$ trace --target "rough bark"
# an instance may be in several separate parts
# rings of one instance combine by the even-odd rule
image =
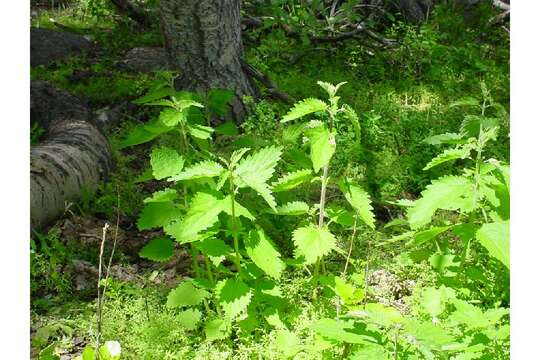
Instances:
[[[90,121],[90,112],[83,102],[69,94],[55,89],[43,82],[31,82],[31,115],[33,121],[38,121],[47,131],[45,140],[38,145],[32,146],[30,151],[31,203],[31,228],[40,229],[64,213],[68,204],[78,200],[83,190],[94,191],[99,183],[105,179],[113,164],[111,150],[105,137]]]
[[[433,5],[431,0],[399,0],[398,3],[400,8],[403,15],[407,21],[414,24],[418,24],[426,20],[428,13]]]
[[[150,22],[149,16],[148,15],[143,8],[132,2],[128,0],[111,0],[111,3],[116,7],[119,12],[124,14],[135,21],[139,24],[143,26],[147,26]]]
[[[246,113],[241,98],[246,95],[257,96],[257,91],[252,81],[242,70],[243,48],[241,38],[240,0],[160,0],[160,7],[161,25],[165,43],[165,47],[171,67],[181,71],[181,76],[177,83],[180,88],[191,91],[206,91],[212,88],[225,88],[234,90],[236,98],[231,107],[232,116],[240,122]]]

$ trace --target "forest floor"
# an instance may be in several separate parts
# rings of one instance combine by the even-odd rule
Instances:
[[[86,99],[95,113],[117,118],[119,124],[109,134],[117,165],[109,181],[101,185],[96,194],[87,193],[81,201],[68,207],[64,217],[41,233],[33,234],[31,255],[31,339],[32,358],[41,359],[71,359],[81,354],[84,348],[95,343],[97,270],[103,228],[108,222],[106,261],[110,253],[112,240],[117,241],[103,315],[103,339],[118,341],[122,347],[122,358],[137,359],[324,359],[341,358],[343,349],[334,348],[335,343],[319,337],[312,326],[318,320],[335,315],[335,293],[327,285],[316,302],[312,300],[311,279],[301,266],[285,271],[280,281],[281,291],[287,306],[280,319],[291,337],[285,346],[272,326],[238,326],[228,340],[206,341],[204,331],[188,331],[177,324],[183,323],[179,313],[166,307],[168,292],[186,278],[193,277],[191,254],[185,246],[177,246],[174,257],[164,262],[155,262],[139,257],[139,250],[151,240],[164,235],[162,230],[138,230],[137,222],[146,198],[163,187],[163,182],[145,179],[145,170],[149,168],[150,143],[124,148],[121,143],[131,131],[154,116],[153,109],[133,105],[132,100],[144,95],[161,73],[135,70],[125,65],[126,54],[136,47],[160,47],[160,35],[156,29],[141,31],[110,16],[99,20],[81,15],[76,8],[53,9],[35,8],[32,25],[58,29],[52,20],[90,37],[97,45],[96,53],[30,69],[32,79],[45,80]],[[429,136],[458,131],[463,118],[463,108],[450,106],[458,100],[482,97],[482,86],[487,87],[494,102],[509,106],[509,46],[504,30],[493,30],[493,34],[472,30],[464,21],[437,12],[421,29],[400,25],[388,30],[387,36],[402,39],[397,48],[368,52],[353,40],[316,49],[304,44],[291,45],[283,33],[251,34],[257,41],[246,46],[246,60],[274,80],[280,90],[299,100],[310,97],[324,98],[324,91],[316,85],[317,79],[333,83],[348,82],[340,90],[341,101],[351,106],[359,115],[362,132],[360,145],[354,144],[354,135],[349,134],[337,145],[343,149],[333,158],[332,171],[359,182],[371,195],[377,227],[374,231],[365,225],[359,229],[353,254],[355,273],[365,278],[365,296],[367,300],[395,309],[404,316],[417,317],[422,289],[453,283],[430,260],[439,243],[412,248],[399,241],[384,243],[404,231],[400,222],[406,218],[406,209],[396,204],[399,199],[415,200],[432,180],[444,175],[460,173],[460,160],[425,171],[424,167],[440,150],[423,142]],[[265,98],[250,104],[251,111],[239,133],[225,142],[239,141],[251,145],[269,143],[283,131],[277,124],[291,105]],[[508,306],[508,299],[501,299],[500,285],[486,285],[484,290],[475,289],[475,283],[466,281],[455,288],[470,288],[471,298],[479,299],[478,291],[484,291],[480,302],[486,310],[496,305]],[[489,155],[501,161],[509,162],[509,141],[505,125],[498,141],[488,148]],[[345,257],[337,253],[326,257],[327,273],[340,273]],[[507,358],[508,347],[502,341],[496,356],[489,352],[459,359]],[[283,233],[278,242],[284,258],[293,258],[292,244]],[[490,265],[480,271],[493,282],[499,277],[500,267]],[[347,249],[350,233],[345,231],[338,235],[338,247]],[[403,359],[425,358],[402,346]],[[307,198],[317,200],[317,186],[307,186]],[[449,359],[450,354],[431,349],[441,359]],[[40,131],[33,128],[32,141],[39,142]],[[283,220],[289,238],[291,233],[290,223]],[[231,262],[225,265],[232,271],[235,265]]]

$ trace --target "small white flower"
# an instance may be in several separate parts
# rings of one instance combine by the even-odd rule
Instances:
[[[116,358],[114,357],[119,357],[121,353],[121,346],[119,342],[117,341],[107,341],[105,344],[105,346],[111,357]]]

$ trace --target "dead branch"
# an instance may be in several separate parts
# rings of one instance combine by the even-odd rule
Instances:
[[[242,68],[247,75],[254,78],[260,82],[267,87],[268,91],[272,97],[290,104],[294,103],[294,99],[287,94],[278,90],[277,85],[265,74],[256,69],[252,66],[243,60],[241,62]]]

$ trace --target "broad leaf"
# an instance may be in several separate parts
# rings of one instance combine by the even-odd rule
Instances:
[[[165,125],[171,127],[173,127],[180,123],[185,122],[187,118],[187,116],[186,112],[182,112],[172,108],[169,108],[162,110],[159,116],[159,120]]]
[[[185,281],[173,290],[169,292],[167,299],[167,307],[171,308],[175,308],[198,305],[206,298],[208,297],[209,293],[202,289],[196,288],[190,281]]]
[[[424,140],[425,143],[433,145],[450,144],[459,144],[464,142],[462,134],[452,133],[443,133],[445,134],[440,134],[432,136],[429,137]]]
[[[219,220],[218,216],[224,209],[224,204],[222,200],[209,193],[199,192],[194,196],[187,213],[183,219],[165,227],[165,232],[175,238],[178,242],[183,243],[191,242],[197,240],[198,236],[200,232],[207,229],[213,225]]]
[[[480,244],[485,247],[490,255],[500,261],[510,270],[510,233],[509,220],[506,221],[502,221],[484,224],[476,233],[476,237]]]
[[[309,207],[307,203],[300,201],[293,201],[277,207],[276,212],[277,215],[295,216],[305,214],[309,211]]]
[[[352,183],[348,179],[345,181],[341,181],[339,186],[349,204],[353,207],[361,220],[372,229],[376,228],[375,227],[375,217],[373,213],[373,208],[371,204],[371,200],[368,193],[364,189],[357,185]]]
[[[133,101],[133,103],[138,104],[143,104],[160,99],[166,97],[173,95],[176,91],[171,88],[167,87],[165,88],[160,88],[150,92],[143,96]]]
[[[178,194],[176,189],[171,188],[167,188],[167,189],[159,191],[153,193],[151,197],[146,198],[142,201],[145,203],[160,202],[170,202],[178,198]]]
[[[302,257],[305,259],[305,263],[309,264],[313,264],[320,258],[330,253],[334,249],[336,248],[336,239],[332,233],[326,228],[319,228],[312,225],[299,228],[293,232],[293,240],[296,246],[295,255],[298,258]]]
[[[334,154],[336,146],[334,133],[330,133],[325,126],[318,126],[305,131],[310,140],[310,155],[314,169],[316,173],[323,167],[327,165]]]
[[[201,125],[199,124],[188,125],[188,131],[191,136],[195,138],[204,140],[207,139],[211,138],[214,129],[210,127]]]
[[[235,201],[234,205],[235,211],[235,217],[242,216],[254,222],[255,218],[255,217],[243,206],[236,201]],[[222,201],[223,201],[223,211],[229,215],[232,216],[232,204],[231,195],[227,195]]]
[[[285,263],[281,260],[279,252],[275,248],[270,239],[269,239],[261,228],[257,228],[256,230],[251,230],[247,237],[244,240],[246,251],[248,255],[256,265],[272,278],[279,279],[285,267]]]
[[[173,220],[178,219],[181,215],[180,209],[175,206],[172,202],[152,202],[146,204],[141,213],[138,220],[137,224],[139,230],[145,230],[158,227],[162,227],[170,224]]]
[[[221,165],[213,161],[206,160],[208,161],[202,161],[190,167],[186,168],[181,172],[170,178],[169,181],[174,181],[189,180],[208,177],[213,177],[220,176],[224,169]]]
[[[346,321],[340,321],[332,319],[324,318],[315,323],[312,327],[317,333],[327,339],[342,342],[357,344],[363,344],[367,342],[376,342],[376,339],[371,334],[364,330],[359,329],[355,329],[354,321],[350,320]]]
[[[228,104],[232,100],[234,96],[234,92],[230,90],[226,89],[213,89],[209,92],[207,102],[208,106],[212,112],[219,116],[223,117],[228,114],[229,108]]]
[[[444,312],[447,303],[455,298],[455,292],[452,288],[448,288],[443,285],[439,289],[431,287],[424,289],[421,299],[420,303],[423,308],[429,314],[433,317],[437,316]]]
[[[228,121],[216,127],[215,130],[216,133],[222,135],[230,136],[234,135],[238,135],[239,133],[237,126],[232,121]]]
[[[160,135],[169,131],[174,128],[167,126],[162,123],[157,119],[155,119],[150,121],[144,125],[138,126],[132,131],[128,135],[120,144],[119,148],[122,149],[126,147],[137,145],[148,142],[154,139]]]
[[[210,321],[206,324],[205,329],[206,339],[210,341],[217,340],[225,339],[227,337],[230,330],[230,323],[223,319],[215,319]]]
[[[174,245],[172,241],[168,238],[157,238],[152,240],[143,247],[139,252],[139,256],[150,260],[155,261],[161,262],[166,261],[172,257],[174,253]]]
[[[204,254],[209,257],[211,262],[217,267],[228,256],[233,256],[234,252],[233,248],[226,244],[223,240],[211,237],[195,243],[195,247],[199,250]]]
[[[240,280],[229,278],[229,279],[220,281],[216,286],[216,293],[218,302],[224,313],[225,318],[230,321],[233,320],[246,311],[253,295],[251,289],[244,283]]]
[[[471,148],[467,146],[463,146],[463,147],[447,149],[445,151],[434,158],[422,169],[427,170],[446,162],[459,159],[464,159],[469,158],[470,154]]]
[[[201,321],[202,313],[197,309],[189,309],[179,313],[177,318],[178,322],[179,325],[187,330],[194,330],[197,328],[197,324]]]
[[[178,154],[176,150],[170,148],[163,147],[159,148],[154,148],[151,153],[150,158],[150,163],[152,168],[152,172],[155,179],[160,180],[177,174],[181,172],[184,164],[184,158]]]
[[[329,97],[334,97],[338,90],[341,86],[347,83],[348,82],[343,82],[339,83],[336,85],[334,85],[330,83],[322,81],[317,81],[317,84],[320,86],[328,93]]]
[[[272,192],[281,192],[290,190],[310,180],[312,173],[311,169],[302,169],[286,174],[280,178],[272,184]]]
[[[295,104],[291,110],[285,115],[281,121],[283,123],[300,118],[306,115],[317,112],[327,110],[327,104],[319,99],[311,98],[307,98]]]

